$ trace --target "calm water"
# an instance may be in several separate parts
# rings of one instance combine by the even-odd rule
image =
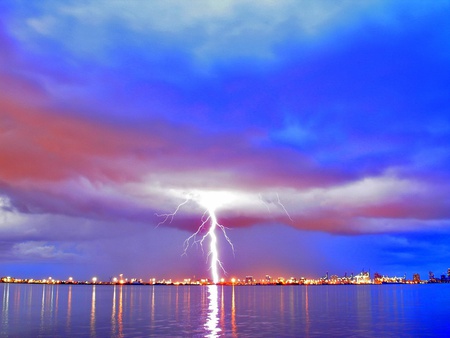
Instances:
[[[367,337],[450,336],[450,285],[315,286],[153,286],[30,285],[14,284],[0,284],[2,301],[0,337],[25,337],[29,336],[52,337],[85,336],[110,337],[146,337],[150,336],[191,337],[320,337],[326,336]]]

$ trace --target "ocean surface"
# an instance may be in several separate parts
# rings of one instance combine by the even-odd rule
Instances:
[[[0,337],[233,337],[441,337],[450,336],[450,284],[406,285],[274,286],[216,286],[80,285],[54,285],[0,284],[0,295],[2,299]]]

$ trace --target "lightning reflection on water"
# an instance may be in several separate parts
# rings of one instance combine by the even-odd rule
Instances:
[[[218,303],[218,285],[207,285],[208,299],[208,315],[207,320],[204,326],[207,331],[206,337],[212,337],[210,338],[218,337],[221,330],[218,326],[219,322],[219,318],[218,314],[219,310]]]

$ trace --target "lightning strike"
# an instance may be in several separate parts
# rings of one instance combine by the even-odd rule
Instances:
[[[293,221],[293,220],[285,207],[281,201],[281,200],[278,193],[276,193],[277,199],[276,204],[281,208],[290,220],[292,223]],[[270,214],[271,211],[269,205],[263,198],[261,194],[259,194],[259,198],[262,203],[264,204]],[[269,202],[270,204],[275,203],[273,200],[270,200]]]
[[[178,205],[176,209],[173,213],[161,214],[154,214],[158,217],[164,217],[164,219],[160,222],[157,224],[156,228],[163,224],[169,219],[170,219],[169,225],[173,220],[173,219],[178,212],[181,207],[189,202],[191,199],[189,196],[184,202]]]
[[[234,247],[226,232],[226,228],[218,222],[216,214],[216,206],[219,202],[216,200],[209,200],[205,199],[199,200],[195,199],[200,205],[206,208],[201,218],[201,223],[195,232],[184,241],[183,246],[184,250],[182,255],[187,255],[188,248],[193,245],[200,245],[202,251],[205,240],[209,239],[209,251],[207,255],[207,259],[210,263],[210,269],[213,283],[215,284],[219,283],[219,267],[225,274],[226,272],[219,258],[218,241],[216,233],[216,229],[219,228],[222,232],[225,239],[231,247],[234,255]],[[188,202],[193,199],[191,195],[183,202],[179,204],[173,213],[161,214],[155,214],[159,217],[165,217],[162,221],[158,223],[157,227],[167,222],[171,223],[181,207],[188,203]],[[208,231],[200,238],[200,234],[205,231],[205,230],[209,225]]]
[[[216,285],[219,281],[218,269],[218,265],[221,264],[218,258],[217,241],[217,237],[215,233],[215,230],[218,224],[216,216],[214,210],[209,210],[211,221],[210,225],[211,224],[209,229],[208,234],[210,238],[210,251],[209,255],[211,256],[211,271],[214,285],[215,283]],[[224,268],[221,265],[222,269]]]
[[[291,221],[292,223],[293,221],[293,220],[286,209],[284,205],[282,204],[279,196],[277,192],[276,196],[277,194],[277,203],[284,211],[288,217]]]

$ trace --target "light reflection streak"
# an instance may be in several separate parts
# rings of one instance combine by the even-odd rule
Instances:
[[[151,311],[151,321],[152,325],[154,325],[155,315],[155,287],[153,284],[152,288]]]
[[[221,289],[221,308],[220,312],[221,316],[220,315],[220,320],[222,331],[226,330],[225,329],[225,317],[224,300],[224,287],[222,284]]]
[[[47,286],[43,285],[42,290],[42,298],[41,305],[40,322],[40,328],[41,334],[42,334],[44,327],[44,315],[45,299],[45,295],[46,287]]]
[[[284,295],[284,286],[280,286],[280,320],[284,323],[285,312]]]
[[[50,297],[50,320],[53,316],[53,312],[54,300],[54,287],[52,284],[51,288]]]
[[[2,320],[1,331],[0,331],[2,336],[8,336],[9,315],[9,283],[5,283],[7,284],[4,287],[3,293],[2,314]]]
[[[294,315],[296,311],[296,304],[295,304],[297,299],[296,295],[298,290],[297,287],[290,286],[290,301],[289,318],[291,326],[293,329],[295,327],[296,319]]]
[[[119,328],[118,336],[121,337],[123,336],[123,287],[122,285],[120,286],[119,299],[118,320],[118,330]]]
[[[28,295],[28,315],[30,318],[32,311],[32,298],[33,288],[30,288]]]
[[[13,306],[13,316],[15,316],[15,317],[19,315],[20,307],[19,308],[21,296],[21,289],[19,288],[17,288],[14,290],[13,297],[14,300],[12,304]]]
[[[201,291],[201,300],[200,302],[202,306],[201,307],[201,318],[207,318],[208,312],[207,306],[209,305],[208,300],[206,297],[207,292],[208,294],[208,289],[205,287],[204,289],[202,286]]]
[[[112,309],[111,320],[111,336],[115,336],[116,334],[116,317],[115,319],[116,313],[116,290],[117,286],[115,285],[114,284],[113,291]]]
[[[233,284],[232,289],[232,297],[231,316],[231,322],[233,338],[237,336],[236,318],[236,314],[235,297],[235,287]]]
[[[207,287],[209,304],[208,309],[209,310],[208,315],[207,321],[204,325],[208,333],[205,337],[218,337],[221,330],[218,326],[219,319],[218,318],[218,310],[219,312],[218,303],[218,285],[208,285]]]
[[[66,325],[67,331],[69,331],[71,327],[71,320],[72,302],[72,285],[69,285],[68,289],[68,293],[67,310],[67,314]]]
[[[92,292],[91,310],[90,325],[90,331],[91,337],[95,336],[95,313],[96,291],[96,287],[97,286],[93,285]]]
[[[186,307],[187,305],[188,322],[190,322],[191,318],[191,302],[190,298],[191,286],[188,286],[186,290],[185,288],[184,299],[184,303]]]

